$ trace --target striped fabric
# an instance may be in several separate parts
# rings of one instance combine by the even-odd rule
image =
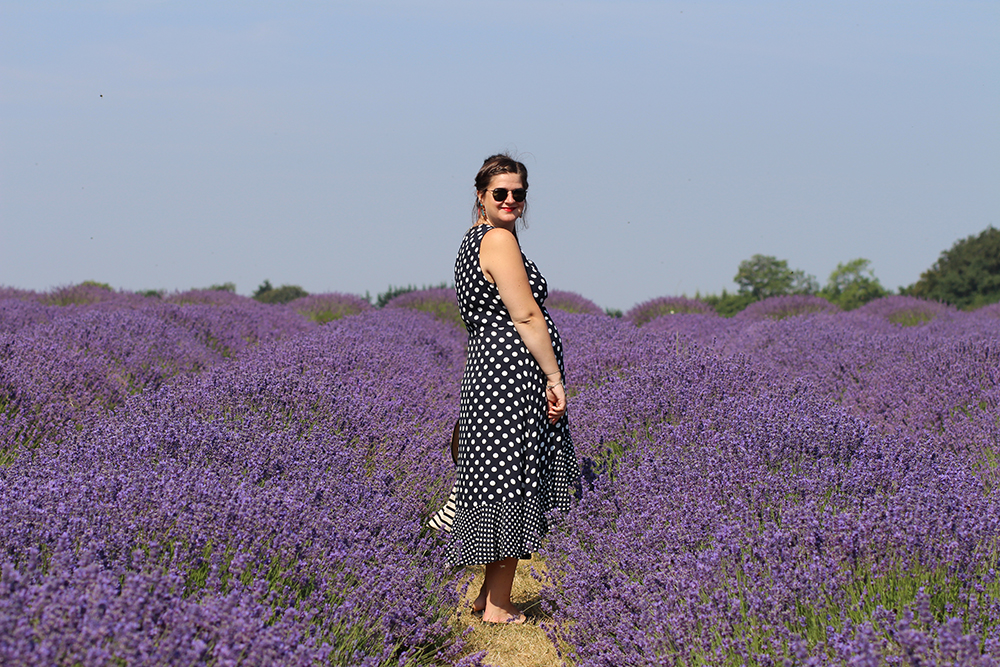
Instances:
[[[456,505],[455,501],[456,497],[454,487],[448,500],[444,506],[428,519],[428,526],[437,531],[447,533],[451,533],[456,511]]]

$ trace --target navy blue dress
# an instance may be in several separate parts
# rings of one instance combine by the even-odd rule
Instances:
[[[579,483],[579,471],[565,415],[554,425],[547,420],[546,377],[517,332],[496,286],[486,280],[480,266],[480,248],[483,237],[493,227],[482,224],[472,227],[464,237],[455,262],[455,283],[460,312],[469,334],[467,361],[461,387],[459,446],[456,481],[447,505],[431,518],[430,525],[452,533],[456,539],[449,542],[448,560],[452,565],[485,564],[511,557],[528,558],[548,529],[546,514],[553,509],[569,510],[570,499]],[[557,330],[544,307],[548,285],[536,266],[522,254],[531,290],[545,318],[559,368],[563,371],[562,343]]]

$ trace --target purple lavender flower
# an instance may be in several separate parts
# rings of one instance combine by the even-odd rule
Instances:
[[[1000,371],[991,363],[1000,329],[970,315],[931,322],[918,332],[852,312],[760,321],[720,320],[714,333],[705,321],[690,329],[645,326],[642,337],[615,328],[598,333],[559,321],[569,352],[566,366],[595,367],[594,358],[618,358],[574,387],[573,413],[579,452],[590,461],[590,478],[580,503],[546,547],[555,622],[550,631],[576,665],[685,663],[770,664],[793,654],[797,663],[878,664],[903,656],[940,664],[994,664],[1000,657],[1000,585],[995,572],[1000,523],[997,468],[995,415],[1000,409]]]

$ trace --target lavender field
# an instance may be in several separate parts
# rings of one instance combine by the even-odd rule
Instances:
[[[450,488],[452,467],[444,446],[456,415],[465,339],[447,289],[412,294],[381,310],[347,295],[323,295],[282,307],[224,293],[191,292],[158,299],[80,286],[45,294],[0,290],[0,665],[476,665],[454,615],[467,574],[446,568],[440,543],[422,525]],[[546,631],[568,665],[998,665],[1000,655],[1000,305],[969,312],[904,297],[889,297],[845,313],[811,297],[774,297],[726,320],[691,299],[657,299],[615,320],[578,294],[554,293],[551,311],[564,339],[573,436],[585,471],[582,497],[544,543]]]

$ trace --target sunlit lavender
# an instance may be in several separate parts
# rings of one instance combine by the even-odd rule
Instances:
[[[587,458],[588,490],[544,552],[552,581],[547,591],[556,620],[548,629],[571,665],[710,664],[996,664],[1000,657],[1000,587],[997,569],[1000,532],[1000,429],[996,415],[1000,412],[1000,326],[972,313],[905,326],[890,320],[896,309],[875,305],[868,312],[807,314],[779,320],[721,319],[714,330],[696,315],[660,317],[637,331],[617,321],[578,323],[564,316],[558,320],[569,350],[567,364],[586,379],[576,395],[573,415],[580,453]],[[611,373],[604,359],[618,358],[620,367]]]
[[[440,544],[422,523],[446,496],[454,472],[444,446],[456,415],[466,333],[451,315],[453,290],[422,290],[378,310],[360,306],[320,326],[314,313],[354,303],[344,295],[320,295],[310,307],[268,305],[223,292],[147,297],[86,285],[46,294],[0,289],[0,649],[0,665],[474,665],[455,615],[465,574],[446,569]],[[699,302],[671,297],[637,306],[626,320],[550,307],[565,344],[570,416],[585,478],[582,497],[544,543],[546,631],[568,665],[1000,665],[1000,320],[995,306],[968,313],[907,297],[889,297],[845,313],[807,299],[759,302],[758,311],[723,319]]]

